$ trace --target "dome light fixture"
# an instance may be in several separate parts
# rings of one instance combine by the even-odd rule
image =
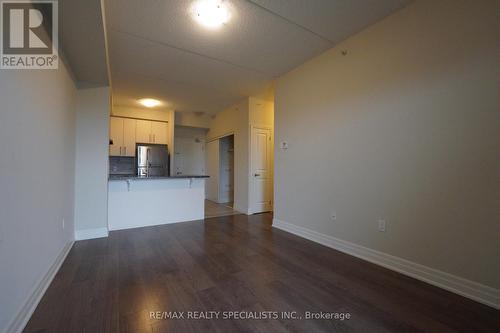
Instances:
[[[228,22],[230,18],[230,13],[227,5],[224,1],[220,0],[199,0],[194,3],[192,8],[194,17],[197,22],[202,25],[210,29],[216,29],[220,27]]]
[[[161,105],[161,102],[158,100],[150,98],[142,98],[144,99],[139,99],[138,102],[142,105],[146,107],[151,108]]]

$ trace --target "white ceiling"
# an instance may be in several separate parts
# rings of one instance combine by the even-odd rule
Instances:
[[[215,113],[246,96],[260,94],[270,89],[273,79],[330,48],[335,44],[407,4],[409,0],[224,0],[231,10],[231,20],[219,30],[208,30],[198,25],[191,16],[190,7],[193,1],[183,0],[106,0],[106,15],[114,105],[137,106],[136,99],[144,97],[152,97],[166,101],[169,107],[179,111],[199,111]]]

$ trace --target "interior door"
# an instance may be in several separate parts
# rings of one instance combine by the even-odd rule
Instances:
[[[252,128],[251,141],[251,210],[252,213],[258,213],[272,210],[272,184],[273,180],[272,163],[272,143],[271,130],[269,129],[257,128]]]
[[[151,121],[143,120],[136,120],[136,141],[139,143],[152,143],[152,142],[151,127],[152,129]]]
[[[123,118],[123,152],[122,152],[124,156],[135,157],[136,132],[136,120],[127,118]]]
[[[168,144],[168,123],[164,122],[152,121],[151,126],[152,142],[158,144]]]
[[[124,132],[124,125],[123,118],[111,117],[110,120],[110,130],[109,139],[113,143],[109,145],[109,156],[121,156],[123,148],[122,149],[123,144]]]
[[[209,177],[206,181],[206,195],[207,199],[217,202],[219,195],[219,151],[219,140],[215,140],[207,143],[206,145],[207,157],[206,155],[207,165],[207,174]]]

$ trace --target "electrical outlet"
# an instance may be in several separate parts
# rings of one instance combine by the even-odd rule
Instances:
[[[378,220],[378,230],[381,232],[385,232],[386,230],[386,221],[382,219],[380,220]]]
[[[337,218],[336,212],[334,211],[332,211],[330,217],[332,221],[335,221]]]

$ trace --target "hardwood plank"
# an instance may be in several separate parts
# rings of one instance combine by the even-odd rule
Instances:
[[[108,238],[76,242],[23,332],[155,332],[403,332],[500,332],[500,311],[408,277],[273,228],[271,213],[250,216],[240,215],[226,216],[197,221],[111,232]],[[295,311],[302,316],[305,311],[348,312],[352,319],[342,321],[322,319],[315,320],[278,318],[274,319],[158,319],[149,317],[152,311],[257,311]]]

